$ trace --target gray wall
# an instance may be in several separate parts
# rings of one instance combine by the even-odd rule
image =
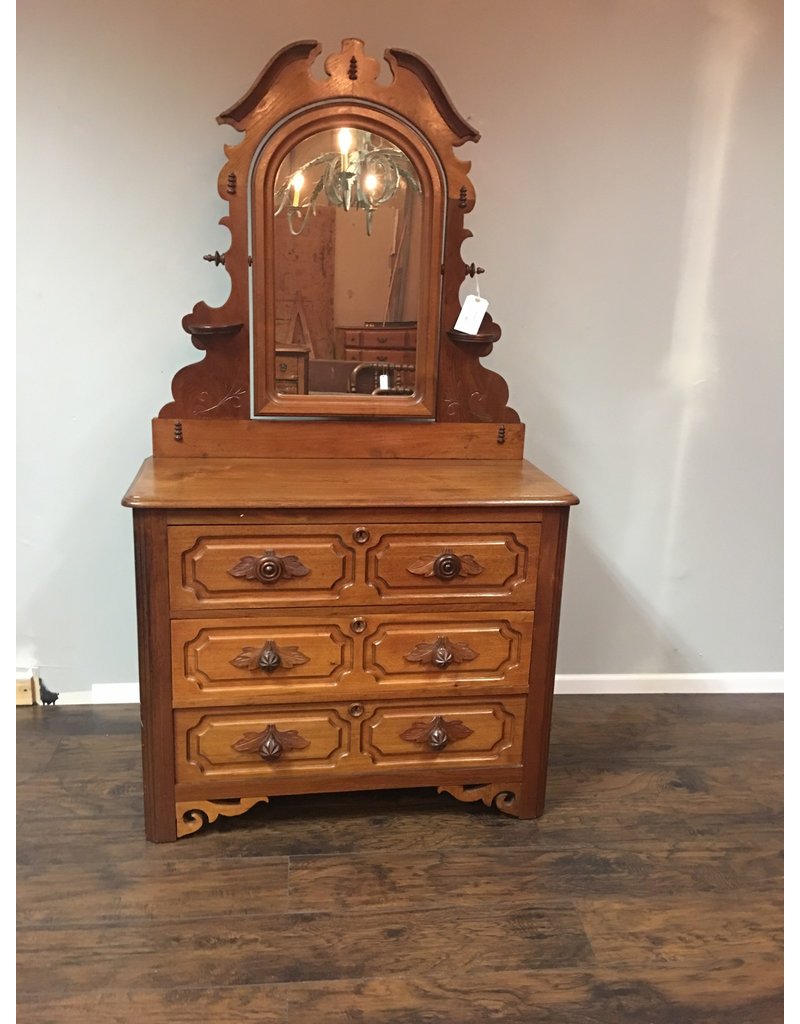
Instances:
[[[149,420],[168,399],[171,375],[196,354],[179,320],[199,299],[218,305],[226,295],[227,275],[199,258],[227,245],[215,183],[232,130],[216,126],[214,116],[242,94],[274,51],[297,38],[318,38],[326,55],[346,36],[359,36],[376,57],[389,45],[416,51],[434,66],[459,110],[483,133],[479,145],[465,147],[478,197],[463,255],[488,269],[480,284],[504,335],[488,363],[506,376],[527,431],[526,455],[582,497],[571,524],[559,665],[562,673],[776,671],[782,667],[782,8],[775,0],[508,0],[491,4],[428,0],[281,4],[252,0],[142,0],[129,4],[82,0],[28,0],[18,8],[18,337],[18,664],[38,663],[49,686],[66,691],[137,679],[131,523],[119,500],[149,449]]]

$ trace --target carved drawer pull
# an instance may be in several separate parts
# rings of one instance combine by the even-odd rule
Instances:
[[[246,647],[229,663],[236,667],[249,669],[250,671],[261,670],[271,673],[280,667],[286,669],[299,665],[307,663],[310,659],[295,646],[279,647],[273,640],[267,640],[261,648]]]
[[[418,644],[409,654],[405,655],[405,660],[411,662],[419,662],[423,664],[431,664],[442,670],[446,669],[450,664],[473,660],[478,655],[466,643],[450,641],[446,636],[439,636],[432,642],[423,642]]]
[[[418,744],[425,744],[435,751],[441,750],[450,742],[471,736],[474,731],[466,726],[459,720],[447,720],[442,716],[436,715],[430,723],[420,722],[415,722],[411,727],[399,735],[401,739]]]
[[[246,733],[240,740],[233,744],[232,749],[244,753],[258,753],[265,761],[272,762],[276,761],[287,751],[306,749],[309,745],[310,741],[300,736],[296,730],[279,731],[274,724],[269,724],[260,733]]]
[[[443,581],[477,575],[483,571],[483,567],[472,554],[456,555],[451,548],[446,548],[435,559],[420,559],[408,567],[408,572],[429,578],[433,576]]]
[[[271,584],[283,579],[290,579],[296,577],[303,577],[309,574],[311,570],[295,555],[280,556],[273,551],[266,551],[260,556],[249,555],[244,557],[232,568],[228,570],[230,575],[267,584]]]

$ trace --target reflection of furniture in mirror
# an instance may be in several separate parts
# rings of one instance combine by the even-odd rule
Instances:
[[[336,353],[339,358],[360,361],[367,359],[397,361],[410,361],[416,349],[416,324],[410,322],[402,324],[389,324],[385,325],[371,324],[360,327],[336,327]]]
[[[283,394],[307,394],[309,389],[309,350],[293,346],[276,347],[275,354],[275,375],[276,389]]]
[[[391,84],[378,83],[379,64],[352,38],[326,60],[324,76],[311,71],[319,45],[301,41],[277,53],[244,97],[219,117],[244,135],[227,153],[217,186],[228,207],[229,250],[215,262],[231,277],[230,296],[220,308],[198,303],[182,324],[204,356],[174,375],[171,400],[153,422],[153,448],[123,501],[134,510],[146,836],[164,843],[278,795],[423,786],[525,818],[543,813],[566,525],[575,496],[523,458],[524,433],[502,377],[482,365],[501,333],[488,315],[475,336],[454,332],[466,267],[460,251],[475,193],[455,149],[479,135],[456,111],[432,69],[412,53],[388,50]],[[366,269],[380,271],[366,290],[360,287]]]
[[[383,394],[387,395],[398,394],[413,395],[413,384],[414,368],[413,364],[402,365],[385,362],[363,362],[355,365],[350,372],[350,389],[351,393]]]

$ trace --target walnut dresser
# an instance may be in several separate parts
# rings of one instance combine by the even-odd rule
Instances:
[[[219,309],[199,303],[182,323],[205,358],[178,371],[171,401],[153,422],[153,448],[122,501],[133,510],[137,584],[146,836],[157,843],[171,841],[279,795],[425,786],[524,818],[543,812],[560,603],[569,510],[577,498],[523,458],[524,428],[507,402],[507,384],[480,363],[501,336],[488,314],[473,335],[456,331],[460,284],[475,270],[460,259],[464,214],[475,204],[472,187],[452,148],[478,136],[457,114],[434,73],[421,59],[404,51],[387,50],[393,85],[377,84],[378,62],[365,56],[360,40],[344,40],[341,53],[327,59],[324,80],[309,72],[320,47],[305,41],[276,54],[244,97],[218,119],[246,133],[241,146],[229,147],[217,188],[230,205],[231,249],[217,261],[231,275],[231,296]],[[276,371],[275,306],[298,298],[276,293],[272,269],[281,258],[284,230],[294,253],[305,243],[304,224],[322,198],[336,209],[335,229],[358,245],[329,278],[346,276],[362,249],[386,235],[388,278],[365,289],[380,300],[363,322],[407,323],[402,359],[414,359],[414,391],[362,393],[286,389]],[[302,300],[322,325],[333,309],[332,337],[356,330],[338,295],[303,293]],[[352,280],[381,263],[371,257]]]

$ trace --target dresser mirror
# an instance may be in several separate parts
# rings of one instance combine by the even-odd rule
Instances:
[[[348,122],[298,139],[280,160],[274,179],[268,172],[280,157],[256,165],[251,224],[258,254],[266,237],[264,261],[254,261],[253,276],[261,279],[253,290],[257,303],[254,313],[256,343],[266,345],[265,367],[275,375],[265,383],[272,394],[396,397],[414,395],[421,285],[425,258],[421,240],[426,209],[420,170],[402,148],[358,119],[340,118]],[[436,341],[429,328],[421,338],[422,345]]]
[[[415,131],[387,112],[353,104],[302,110],[271,134],[257,155],[251,172],[250,229],[252,240],[251,286],[256,415],[403,415],[432,419],[439,318],[443,213],[441,172],[429,147]]]

